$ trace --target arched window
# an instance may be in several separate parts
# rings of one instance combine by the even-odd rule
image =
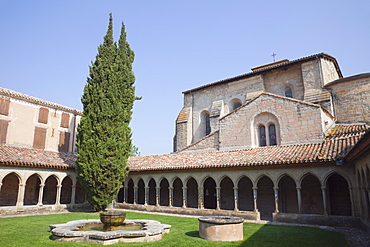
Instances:
[[[205,117],[205,133],[206,131],[205,135],[209,135],[211,133],[210,118],[209,114],[206,114]]]
[[[292,90],[291,87],[286,87],[285,90],[285,97],[288,97],[293,98]]]
[[[242,105],[240,102],[237,102],[233,104],[233,110],[234,110],[238,108]]]
[[[259,146],[266,146],[266,135],[265,126],[263,125],[262,124],[259,128]]]
[[[203,111],[201,114],[201,125],[203,130],[202,133],[203,131],[203,136],[206,136],[210,134],[211,133],[210,116],[208,112],[209,111]]]
[[[259,114],[254,118],[253,129],[252,138],[253,136],[252,142],[254,147],[272,146],[281,144],[280,143],[279,120],[275,117],[277,116],[267,112],[263,112]]]
[[[269,127],[269,140],[270,146],[275,145],[277,145],[276,136],[276,129],[274,124],[270,124]]]

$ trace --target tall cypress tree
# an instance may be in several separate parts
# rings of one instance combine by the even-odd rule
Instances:
[[[90,71],[82,98],[83,110],[82,118],[78,127],[78,132],[77,143],[78,147],[77,166],[77,176],[85,191],[87,199],[96,211],[104,210],[109,203],[115,198],[119,190],[123,180],[127,175],[128,171],[126,164],[132,148],[131,138],[132,134],[129,125],[131,119],[133,104],[136,99],[134,83],[135,79],[132,69],[132,64],[134,60],[134,54],[126,40],[125,27],[123,23],[120,38],[117,46],[113,38],[113,21],[111,13],[110,15],[108,29],[103,42],[98,48],[98,53],[95,60],[90,67]]]

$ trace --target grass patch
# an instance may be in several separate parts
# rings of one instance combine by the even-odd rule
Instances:
[[[244,224],[244,240],[235,242],[215,242],[209,241],[199,238],[198,233],[198,220],[195,218],[187,218],[127,212],[127,219],[149,219],[172,225],[170,233],[163,236],[163,239],[157,242],[145,243],[120,243],[111,246],[184,246],[188,247],[195,246],[272,246],[276,247],[281,246],[323,246],[327,247],[332,246],[348,246],[344,236],[340,233],[309,227],[284,226],[266,225],[247,223]],[[93,246],[97,247],[97,244],[85,243],[61,243],[50,240],[49,224],[57,224],[79,219],[99,219],[98,213],[68,213],[66,214],[44,215],[19,217],[5,218],[0,218],[0,246],[13,246],[17,247],[26,246]]]

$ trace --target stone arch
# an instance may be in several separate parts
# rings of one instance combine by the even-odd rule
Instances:
[[[73,182],[71,177],[70,176],[66,176],[62,181],[61,196],[60,203],[63,204],[69,204],[71,203],[72,193],[72,188]]]
[[[56,203],[56,199],[58,182],[58,178],[54,175],[50,175],[45,181],[45,185],[43,193],[43,197],[42,204],[46,205],[50,204],[54,204]]]
[[[18,192],[20,181],[20,175],[15,172],[11,172],[4,176],[4,177],[2,181],[2,185],[0,193],[0,206],[16,206],[19,190]]]
[[[221,180],[220,185],[220,208],[226,210],[233,210],[234,208],[234,184],[232,180],[227,176],[226,176]]]
[[[280,132],[280,126],[278,117],[274,114],[270,112],[261,112],[254,117],[252,121],[252,126],[251,130],[252,142],[253,146],[257,147],[258,146],[262,146],[279,145],[281,141]],[[276,142],[274,145],[270,140],[270,134],[273,135],[270,132],[269,126],[271,126],[272,125],[276,126],[275,127],[275,138]],[[262,130],[262,129],[264,129],[264,134]]]
[[[323,183],[321,184],[326,185],[327,183],[328,178],[332,176],[333,174],[337,174],[343,177],[346,181],[349,187],[352,187],[351,181],[347,175],[343,172],[339,170],[333,170],[329,172],[324,176],[323,181]]]
[[[160,200],[159,204],[162,206],[169,206],[169,183],[167,179],[166,178],[162,178],[160,184]]]
[[[268,176],[264,175],[258,179],[257,186],[257,207],[260,213],[261,220],[262,219],[270,219],[272,218],[272,214],[275,210],[275,203],[274,186],[273,182]]]
[[[229,108],[229,112],[233,111],[234,110],[235,110],[241,106],[242,106],[242,100],[238,98],[235,98],[231,100],[228,105]]]
[[[41,179],[39,174],[35,173],[33,174],[27,178],[26,183],[24,198],[24,205],[36,205],[38,202],[39,195],[40,189]]]
[[[141,205],[145,204],[145,184],[142,178],[139,178],[138,182],[137,183],[137,203],[139,204],[143,204]]]
[[[9,171],[11,172],[7,172],[4,176],[2,182],[4,184],[3,180],[9,175],[12,174],[17,177],[17,178],[19,182],[19,184],[23,184],[24,179],[20,174],[18,171]]]
[[[279,211],[283,213],[297,213],[299,212],[298,205],[297,187],[296,183],[292,177],[288,175],[283,175],[279,180],[278,184],[279,192],[278,196],[279,200]]]
[[[148,201],[149,205],[156,205],[156,180],[155,182],[154,178],[151,178],[148,183],[149,191],[149,199]]]
[[[253,190],[253,184],[251,180],[251,179],[246,176],[242,176],[238,181],[238,209],[244,211],[250,211],[254,210]]]
[[[80,204],[84,203],[86,198],[85,193],[82,187],[82,186],[78,180],[77,180],[76,184],[75,201],[76,204]]]
[[[204,208],[212,209],[216,209],[217,203],[216,188],[216,184],[215,180],[211,177],[209,177],[205,179],[203,185],[204,190],[203,192]]]
[[[329,213],[332,215],[351,216],[352,214],[352,207],[349,190],[349,185],[347,181],[344,177],[337,173],[332,173],[326,181],[328,204]]]
[[[302,213],[307,214],[323,214],[324,210],[322,192],[320,180],[317,177],[317,176],[311,173],[308,173],[304,175],[300,181],[301,192],[302,202]]]
[[[128,181],[127,186],[127,201],[125,202],[130,203],[134,203],[134,182],[132,178],[131,177]]]
[[[283,88],[283,96],[291,98],[295,98],[296,94],[294,85],[290,83],[284,83]]]
[[[188,178],[186,183],[187,191],[187,197],[186,202],[187,200],[187,204],[186,206],[190,208],[197,208],[198,206],[198,184],[196,180],[192,177]]]
[[[122,203],[124,202],[125,190],[125,182],[123,181],[120,187],[119,191],[117,195],[117,199],[116,199],[118,203]]]
[[[183,204],[183,184],[180,178],[176,177],[172,184],[173,184],[173,206],[177,207],[181,207]]]

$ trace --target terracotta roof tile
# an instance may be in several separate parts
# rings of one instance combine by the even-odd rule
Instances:
[[[36,149],[23,148],[7,146],[0,146],[0,165],[23,166],[40,167],[58,169],[74,169],[76,156],[71,154],[61,153],[49,151],[40,150]]]
[[[31,103],[44,106],[63,111],[70,112],[77,115],[82,115],[82,112],[78,110],[61,105],[51,102],[37,98],[24,94],[8,89],[2,88],[1,88],[0,86],[0,95],[8,97],[15,99],[22,100]]]
[[[202,152],[184,153],[178,153],[159,155],[130,157],[128,164],[131,171],[179,170],[212,168],[233,167],[246,167],[276,165],[287,165],[332,162],[342,159],[369,130],[369,126],[362,124],[356,125],[337,125],[330,129],[326,138],[321,143],[303,144],[281,146],[276,146],[260,147],[243,150]]]

